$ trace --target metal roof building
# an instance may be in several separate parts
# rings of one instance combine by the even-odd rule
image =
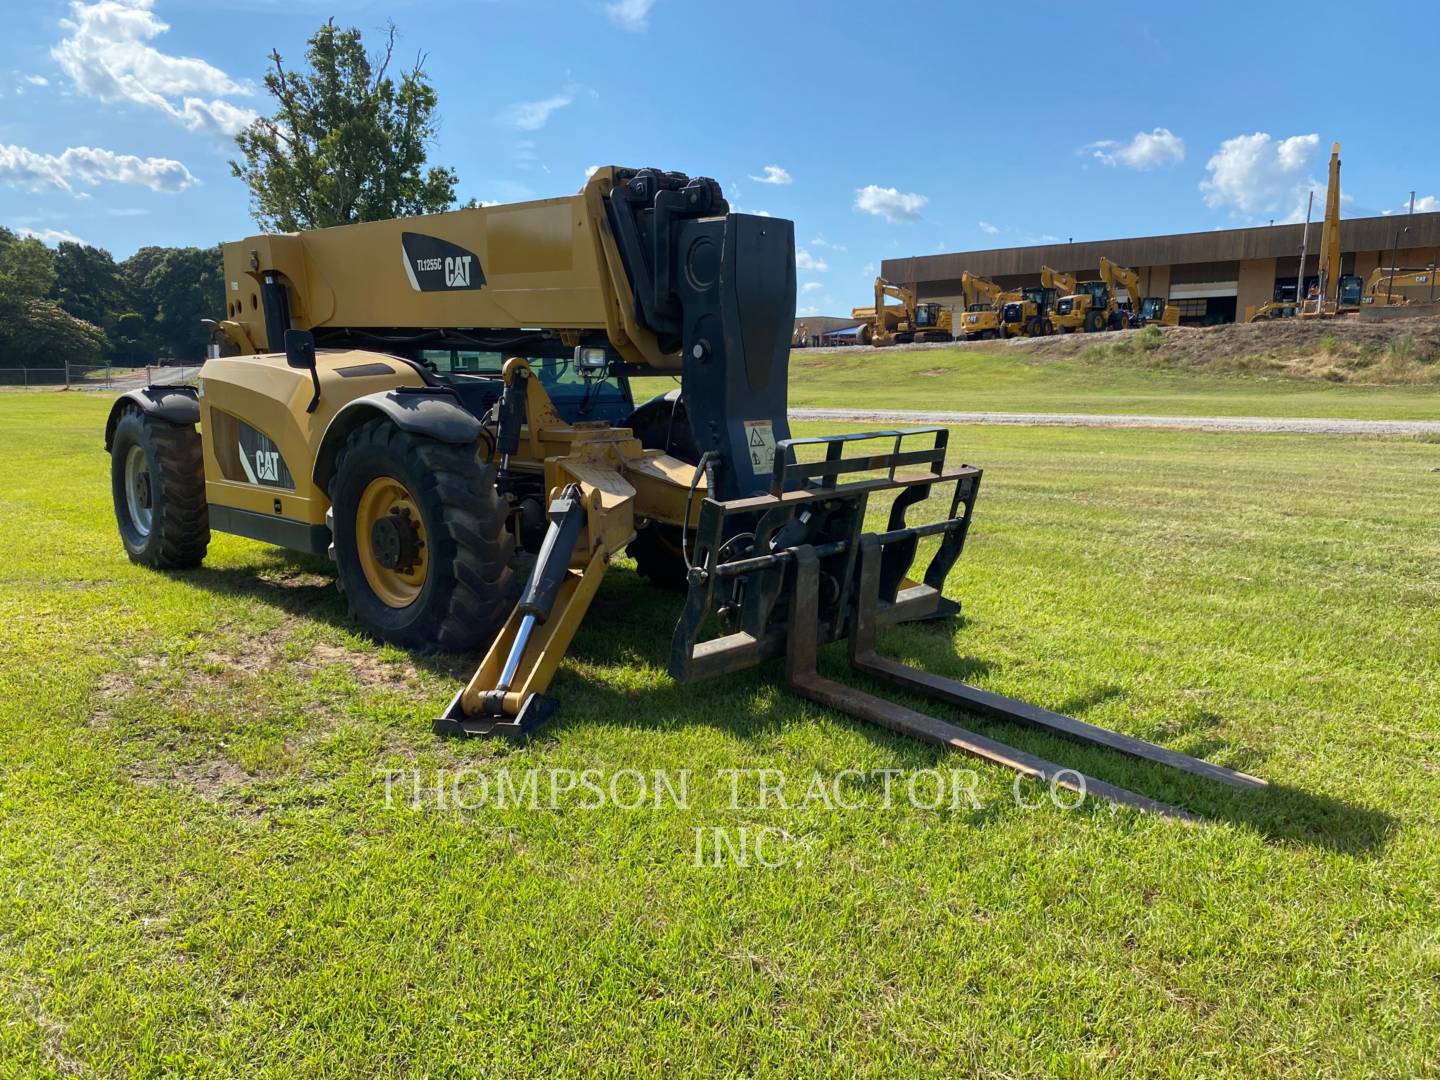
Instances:
[[[1197,324],[1233,321],[1248,308],[1272,299],[1295,298],[1304,225],[1289,224],[1159,236],[1061,243],[884,260],[880,274],[888,280],[914,289],[920,298],[963,307],[960,279],[963,270],[991,279],[1008,288],[1038,284],[1042,264],[1089,281],[1097,278],[1101,256],[1139,271],[1145,296],[1164,296],[1177,303],[1184,323]],[[1440,259],[1440,213],[1341,219],[1342,273],[1368,277],[1378,266],[1428,267]],[[1311,222],[1304,289],[1316,282],[1321,223]]]

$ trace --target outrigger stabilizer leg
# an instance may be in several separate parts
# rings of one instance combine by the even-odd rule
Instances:
[[[514,631],[503,635],[469,685],[455,696],[444,714],[432,723],[436,734],[455,736],[497,736],[522,737],[545,722],[554,713],[555,700],[541,693],[522,693],[517,711],[507,699],[521,690],[516,680],[527,650],[532,644],[537,629],[547,623],[564,586],[578,587],[583,576],[571,570],[570,564],[587,523],[587,513],[580,490],[573,485],[561,492],[549,508],[550,524],[530,578],[510,618]],[[489,669],[500,656],[504,659],[497,678]],[[591,570],[597,579],[601,571]]]

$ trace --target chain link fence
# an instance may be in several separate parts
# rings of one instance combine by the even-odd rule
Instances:
[[[94,390],[109,391],[134,389],[154,383],[176,384],[194,382],[201,365],[152,365],[140,367],[98,366],[66,364],[52,367],[0,367],[0,389],[26,390]]]

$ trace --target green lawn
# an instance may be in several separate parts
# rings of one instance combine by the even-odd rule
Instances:
[[[968,613],[957,625],[896,628],[882,638],[888,653],[1270,778],[1271,790],[1246,796],[1000,725],[978,729],[1209,816],[1198,826],[1100,808],[1016,807],[1008,772],[977,765],[980,809],[885,807],[873,780],[850,791],[858,810],[805,807],[731,810],[721,768],[778,768],[802,782],[845,770],[968,768],[972,763],[880,732],[790,697],[773,667],[682,689],[663,674],[677,600],[647,590],[624,563],[610,574],[554,688],[563,710],[544,736],[523,747],[437,741],[428,729],[471,661],[415,657],[366,642],[348,622],[324,564],[218,535],[203,571],[160,575],[128,564],[113,533],[98,395],[0,395],[0,447],[9,540],[0,578],[0,1076],[681,1074],[864,1075],[1435,1075],[1440,1060],[1440,445],[1423,441],[1064,429],[959,428],[958,455],[987,469],[971,543],[951,582]],[[386,806],[383,769],[481,769],[693,770],[689,809],[473,808]],[[783,827],[777,867],[694,867],[695,827]]]
[[[996,351],[929,349],[882,351],[856,348],[824,353],[799,350],[792,353],[790,398],[792,406],[921,409],[960,411],[1120,413],[1175,415],[1337,417],[1389,419],[1440,419],[1440,388],[1417,386],[1355,386],[1277,376],[1207,374],[1074,359],[1034,359],[1022,347]]]

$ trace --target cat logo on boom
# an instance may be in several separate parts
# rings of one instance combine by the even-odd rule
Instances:
[[[405,232],[401,234],[402,248],[402,260],[407,279],[414,290],[420,292],[471,290],[482,288],[486,282],[479,258],[472,252],[452,242],[421,233]]]

